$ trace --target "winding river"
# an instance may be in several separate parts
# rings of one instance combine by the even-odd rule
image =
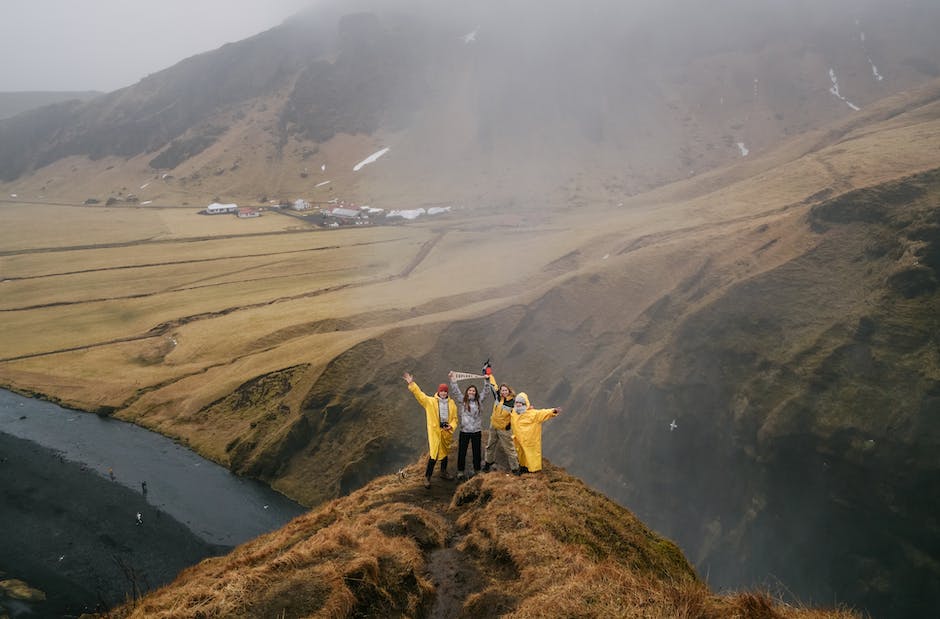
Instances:
[[[53,597],[60,591],[69,601],[68,608],[92,609],[109,606],[133,594],[164,584],[182,567],[278,528],[306,509],[257,481],[241,478],[166,437],[126,422],[72,410],[0,389],[0,485],[6,505],[2,506],[4,535],[11,535],[0,560],[0,579],[17,578]],[[17,616],[15,602],[1,605]]]

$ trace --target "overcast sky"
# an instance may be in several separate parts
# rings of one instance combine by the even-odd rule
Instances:
[[[237,41],[273,27],[316,0],[0,0],[0,91],[53,90],[89,90],[110,91],[133,84],[147,75],[168,67],[189,56],[217,48],[227,42]]]

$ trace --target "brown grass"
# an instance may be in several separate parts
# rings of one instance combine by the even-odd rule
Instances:
[[[455,495],[450,509],[466,506],[456,522],[466,533],[462,545],[468,553],[481,562],[483,572],[500,575],[483,591],[475,593],[468,606],[499,596],[519,601],[506,617],[633,617],[656,618],[730,618],[775,619],[785,617],[856,617],[852,612],[799,611],[758,592],[720,596],[708,591],[676,545],[652,532],[632,514],[552,465],[539,474],[519,479],[495,474],[463,484]]]
[[[713,594],[698,578],[675,544],[653,533],[631,513],[550,464],[542,473],[519,478],[497,473],[477,477],[457,487],[437,480],[431,492],[421,487],[423,463],[406,468],[404,476],[379,477],[361,490],[295,519],[280,530],[244,544],[225,557],[208,559],[181,573],[173,583],[104,615],[108,617],[283,617],[424,616],[433,610],[437,591],[427,574],[429,554],[446,546],[457,550],[457,563],[471,566],[482,578],[454,584],[462,602],[461,616],[554,617],[628,617],[684,619],[847,619],[859,616],[846,610],[816,610],[791,607],[761,593]]]
[[[225,617],[296,616],[345,617],[355,613],[382,614],[386,611],[414,615],[430,592],[430,586],[421,574],[422,554],[416,541],[383,533],[382,528],[389,530],[410,511],[390,505],[372,512],[350,512],[338,504],[298,518],[278,531],[243,545],[226,557],[206,560],[182,573],[173,584],[156,591],[136,603],[130,603],[109,613],[110,617]],[[414,517],[434,519],[429,515],[418,513]],[[432,541],[439,545],[443,539],[437,538]],[[435,523],[431,522],[427,530],[433,530]]]

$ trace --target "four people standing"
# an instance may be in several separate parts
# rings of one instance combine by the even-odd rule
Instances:
[[[429,458],[425,475],[425,487],[429,487],[436,460],[441,462],[441,479],[452,479],[447,472],[447,456],[459,418],[460,434],[458,445],[458,479],[468,478],[480,471],[489,471],[495,462],[498,450],[503,450],[512,473],[536,472],[542,470],[541,441],[541,425],[561,412],[561,408],[533,409],[525,393],[515,394],[508,384],[498,386],[488,366],[486,372],[487,384],[482,391],[471,384],[461,394],[454,372],[449,373],[450,387],[442,383],[434,396],[423,394],[410,373],[402,374],[410,391],[425,410],[429,445]],[[482,429],[482,414],[486,391],[490,391],[494,398],[484,462],[481,470],[480,452]],[[472,472],[466,472],[466,452],[468,445],[473,449]],[[459,405],[451,396],[451,392],[459,399]]]

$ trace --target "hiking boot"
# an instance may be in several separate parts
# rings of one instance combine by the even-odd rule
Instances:
[[[452,480],[454,479],[453,475],[452,475],[445,470],[442,470],[439,475],[441,479],[448,480]]]
[[[465,478],[464,472],[462,471],[458,471],[456,478],[459,481],[463,481]]]
[[[431,481],[430,477],[426,477],[425,479],[424,486],[425,488],[430,489],[431,487]]]
[[[530,472],[527,467],[523,466],[520,466],[519,470],[520,474],[527,474]]]
[[[511,469],[511,471],[512,475],[517,476],[521,475],[521,472],[519,468],[514,468],[516,469]]]
[[[487,473],[491,471],[493,464],[485,461],[481,470],[483,473]]]

